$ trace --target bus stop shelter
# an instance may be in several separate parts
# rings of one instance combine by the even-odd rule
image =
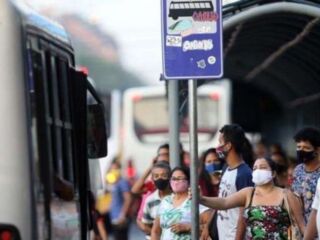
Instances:
[[[232,121],[241,124],[247,132],[260,132],[270,142],[278,142],[290,149],[290,141],[295,131],[301,127],[307,125],[320,126],[320,5],[315,2],[305,1],[239,1],[223,6],[224,26],[224,77],[232,80]]]

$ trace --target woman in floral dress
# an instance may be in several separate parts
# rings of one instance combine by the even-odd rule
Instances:
[[[255,183],[255,187],[247,187],[232,195],[226,198],[217,198],[200,196],[200,203],[211,208],[221,210],[225,210],[237,207],[246,207],[244,214],[247,223],[246,232],[246,239],[251,240],[288,240],[288,231],[291,224],[288,209],[290,209],[292,216],[297,223],[302,234],[304,232],[305,224],[303,219],[302,210],[299,206],[299,200],[294,196],[292,192],[275,186],[273,180],[275,177],[275,164],[269,158],[260,158],[255,161],[253,168],[253,177],[252,181]]]
[[[285,200],[283,199],[281,204],[277,205],[261,205],[257,206],[253,205],[254,198],[254,194],[256,189],[254,188],[251,196],[249,206],[245,210],[245,216],[247,224],[247,239],[251,240],[256,239],[275,239],[284,240],[288,239],[288,230],[290,226],[290,220],[288,212],[285,206]]]
[[[158,217],[155,219],[152,230],[151,237],[152,240],[191,240],[191,201],[188,196],[188,191],[190,180],[190,176],[189,169],[184,167],[176,167],[172,172],[170,180],[170,184],[173,192],[173,194],[164,198],[161,203],[158,209]],[[200,220],[200,224],[205,224],[210,215],[210,211],[206,207],[199,205]]]

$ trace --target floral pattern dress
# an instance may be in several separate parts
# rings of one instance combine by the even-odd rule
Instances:
[[[186,199],[180,206],[174,207],[173,204],[173,194],[166,197],[162,200],[158,210],[158,216],[160,219],[160,225],[162,230],[161,235],[161,240],[191,240],[191,233],[183,233],[177,234],[171,231],[171,225],[177,223],[191,223],[191,199]],[[199,214],[209,209],[201,205],[199,207]]]
[[[290,226],[290,220],[289,215],[287,211],[282,204],[281,206],[250,206],[245,209],[244,216],[246,218],[247,226],[247,235],[246,240],[288,240],[288,230]]]

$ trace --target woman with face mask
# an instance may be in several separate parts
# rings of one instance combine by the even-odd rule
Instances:
[[[172,170],[170,181],[170,185],[173,192],[170,196],[165,197],[162,201],[158,209],[158,213],[156,218],[153,224],[151,235],[151,240],[157,240],[161,239],[166,240],[173,239],[180,240],[191,240],[191,201],[188,196],[188,190],[190,182],[190,176],[189,169],[185,167],[177,167]],[[209,216],[208,208],[201,205],[199,206],[200,220],[200,224],[205,224]]]
[[[246,239],[266,239],[264,240],[271,239],[290,239],[288,235],[288,230],[291,224],[290,220],[289,211],[297,223],[301,232],[304,233],[304,223],[301,208],[297,208],[299,201],[290,191],[278,187],[274,185],[275,170],[275,166],[274,162],[267,158],[260,158],[255,161],[253,168],[252,180],[256,187],[247,187],[225,198],[213,198],[200,196],[200,203],[211,208],[221,210],[226,210],[237,207],[245,207],[244,216],[246,220]]]
[[[202,155],[200,159],[201,161],[199,179],[199,183],[201,190],[202,194],[205,196],[214,197],[218,196],[219,184],[221,179],[221,175],[224,164],[224,161],[218,158],[218,155],[215,148],[208,148]]]

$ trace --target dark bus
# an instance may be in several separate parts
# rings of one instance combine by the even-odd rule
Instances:
[[[103,106],[94,89],[87,80],[87,76],[75,69],[74,51],[67,33],[61,26],[36,13],[18,1],[0,0],[0,63],[1,69],[0,110],[2,114],[0,122],[0,239],[28,240],[45,239],[88,239],[90,217],[88,203],[89,187],[88,164],[89,158],[98,158],[106,155],[106,143],[105,128],[103,116]],[[95,100],[94,104],[87,106],[87,97],[90,93]]]

